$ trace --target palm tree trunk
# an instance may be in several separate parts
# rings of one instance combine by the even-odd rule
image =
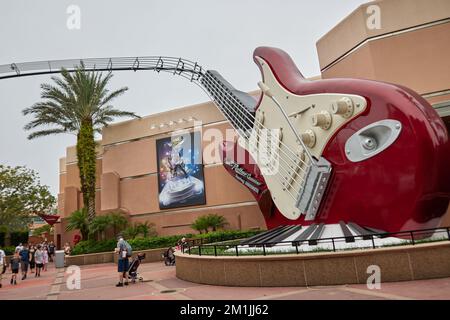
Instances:
[[[81,191],[83,195],[83,203],[85,210],[87,210],[90,222],[95,216],[96,169],[96,155],[94,133],[92,121],[83,121],[77,138],[77,149],[78,165],[80,177]]]

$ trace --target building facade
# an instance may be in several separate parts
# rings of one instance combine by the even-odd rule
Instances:
[[[221,141],[213,138],[219,131],[224,139],[234,139],[227,132],[231,127],[212,102],[206,102],[108,126],[103,129],[102,139],[99,143],[97,165],[97,213],[102,214],[114,211],[124,212],[132,223],[147,221],[155,224],[159,236],[193,232],[189,225],[199,216],[211,213],[223,215],[229,223],[229,229],[265,229],[263,216],[250,192],[225,171],[217,154],[212,156],[210,151]],[[450,0],[386,0],[371,2],[358,7],[316,43],[322,78],[363,78],[400,84],[415,90],[430,102],[450,129],[450,60],[447,55],[450,50]],[[170,136],[175,130],[202,131],[203,168],[205,193],[205,204],[167,209],[160,209],[158,183],[157,140]],[[72,241],[73,232],[64,232],[68,217],[72,212],[81,208],[82,202],[74,147],[68,147],[64,158],[60,159],[60,185],[58,199],[58,209],[61,219],[55,226],[55,240],[57,244]],[[441,225],[450,225],[450,208]],[[260,92],[252,92],[256,97]]]
[[[102,139],[99,143],[97,165],[97,186],[96,209],[98,215],[119,210],[126,214],[131,223],[147,221],[155,224],[158,235],[170,235],[194,232],[190,226],[198,216],[212,213],[224,216],[229,223],[228,228],[235,229],[265,229],[265,223],[258,206],[249,190],[229,175],[220,162],[220,155],[215,153],[220,142],[216,137],[231,139],[235,136],[229,124],[212,102],[208,102],[111,125],[103,129]],[[169,136],[180,130],[186,130],[190,132],[198,132],[202,135],[203,167],[205,194],[205,204],[166,209],[160,209],[159,199],[156,142]],[[72,242],[74,232],[65,232],[67,217],[74,211],[80,209],[82,205],[75,147],[68,147],[64,158],[60,159],[60,185],[58,199],[58,211],[61,216],[60,223],[55,225],[55,241],[59,243]]]

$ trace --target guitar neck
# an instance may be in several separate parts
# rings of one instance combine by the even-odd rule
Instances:
[[[238,132],[243,137],[248,138],[254,122],[254,117],[256,105],[256,100],[247,93],[237,90],[216,71],[212,70],[209,70],[202,76],[201,83],[208,92],[224,116]]]

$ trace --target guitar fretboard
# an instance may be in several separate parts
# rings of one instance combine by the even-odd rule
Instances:
[[[236,89],[228,82],[216,71],[212,70],[208,70],[201,79],[201,83],[206,90],[207,90],[222,113],[240,135],[248,139],[254,123],[254,117],[256,105],[255,99],[246,93]]]

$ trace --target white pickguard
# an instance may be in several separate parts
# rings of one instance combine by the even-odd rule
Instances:
[[[288,115],[293,115],[289,118],[299,134],[311,129],[315,136],[315,145],[308,148],[313,156],[319,160],[327,143],[337,130],[363,112],[366,107],[366,100],[361,96],[346,94],[335,94],[331,93],[307,95],[302,96],[293,94],[282,87],[276,78],[269,66],[263,59],[255,57],[263,70],[264,83],[270,90],[272,95],[280,104]],[[290,127],[286,119],[273,100],[265,94],[255,115],[266,129],[279,129],[282,133],[282,138],[278,146],[271,145],[266,152],[271,153],[278,152],[278,162],[264,167],[274,169],[263,174],[273,200],[277,207],[284,216],[293,220],[299,218],[302,213],[295,205],[296,199],[302,183],[308,164],[298,160],[305,157],[302,146],[297,140],[295,133]],[[239,144],[249,152],[256,160],[260,168],[264,166],[260,161],[261,150],[264,154],[263,143],[257,138],[261,136],[260,125],[256,122],[251,135],[250,144],[239,138]],[[345,116],[332,113],[332,105],[343,98],[349,98],[353,105],[353,113]],[[325,111],[331,115],[329,128],[314,126],[311,120],[313,115]]]

